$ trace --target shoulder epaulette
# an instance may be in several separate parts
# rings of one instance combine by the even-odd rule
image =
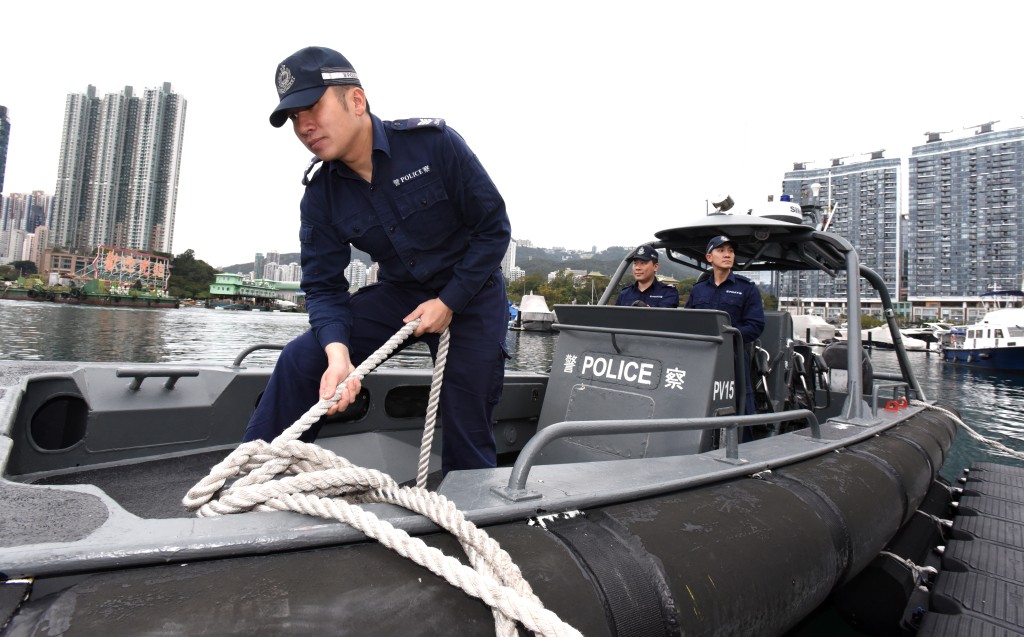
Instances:
[[[318,177],[321,171],[318,169],[323,166],[323,162],[318,157],[314,156],[311,160],[303,174],[302,183],[305,187]]]
[[[738,274],[734,273],[734,276],[739,280],[749,283],[753,283],[753,281],[749,278],[743,275]]]
[[[444,118],[408,118],[410,119],[396,120],[390,122],[393,129],[398,130],[412,130],[420,128],[429,127],[440,129],[444,129],[445,123]]]

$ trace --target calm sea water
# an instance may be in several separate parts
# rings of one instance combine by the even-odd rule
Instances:
[[[238,352],[257,343],[284,344],[308,328],[306,314],[220,311],[198,308],[162,309],[111,308],[0,300],[0,366],[3,360],[40,360],[126,362],[189,362],[230,366]],[[929,398],[941,398],[955,405],[966,423],[987,438],[996,439],[1012,449],[1024,452],[1024,375],[1000,374],[963,369],[944,364],[939,355],[911,352],[910,357],[923,389]],[[546,371],[550,368],[557,335],[510,331],[507,342],[512,358],[507,365],[509,370]],[[990,461],[1024,467],[1024,461],[1004,455],[960,433],[941,473],[951,480],[974,461]],[[893,352],[878,350],[872,354],[874,368],[894,372],[899,371]],[[246,365],[273,365],[277,351],[262,351],[248,357]],[[429,360],[422,357],[406,357],[387,364],[406,367],[429,365]]]

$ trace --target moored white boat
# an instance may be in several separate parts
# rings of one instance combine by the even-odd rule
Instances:
[[[892,349],[895,347],[893,335],[888,325],[883,325],[864,331],[864,338],[870,345],[887,349]],[[906,332],[902,330],[898,330],[906,351],[924,351],[928,349],[927,343],[914,337],[908,336]]]
[[[531,294],[525,294],[519,304],[517,327],[525,331],[552,331],[556,318],[555,313],[549,308],[543,295]]]
[[[890,327],[886,324],[860,331],[860,339],[866,346],[887,349],[895,349],[895,344]],[[900,339],[906,351],[926,351],[929,346],[923,341],[908,335],[902,330],[897,330],[900,335]],[[835,339],[844,342],[848,340],[848,330],[845,326],[836,330]]]
[[[797,315],[792,315],[793,327],[793,335],[794,339],[806,342],[811,345],[819,345],[832,342],[836,337],[836,327],[818,315],[810,314]]]
[[[926,342],[928,351],[941,351],[942,347],[943,338],[949,331],[955,327],[953,324],[944,322],[925,322],[921,325],[916,327],[905,328],[900,331],[905,336]]]
[[[944,361],[963,366],[996,370],[1017,371],[1024,371],[1024,308],[1005,308],[988,312],[980,322],[959,328],[963,335],[953,335],[943,349]]]

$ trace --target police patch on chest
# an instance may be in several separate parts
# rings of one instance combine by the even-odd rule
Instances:
[[[394,186],[397,187],[416,178],[429,173],[431,169],[429,164],[400,177],[394,179],[393,182]]]

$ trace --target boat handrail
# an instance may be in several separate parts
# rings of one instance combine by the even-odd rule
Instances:
[[[679,418],[649,419],[638,425],[636,420],[621,419],[564,421],[552,424],[540,430],[525,445],[512,468],[507,487],[500,492],[504,497],[516,499],[513,494],[523,493],[529,473],[541,451],[553,441],[572,436],[587,436],[632,433],[660,433],[674,431],[690,431],[726,428],[730,430],[726,450],[726,460],[738,460],[738,428],[742,426],[778,423],[795,420],[806,420],[811,432],[811,438],[821,440],[820,425],[814,413],[806,408],[766,414],[714,416]]]
[[[699,341],[720,344],[724,342],[724,337],[720,336],[702,335],[690,333],[682,333],[650,330],[580,325],[559,323],[553,326],[557,331],[580,331],[610,334],[613,338],[618,335],[624,335]],[[730,330],[735,328],[727,328]]]
[[[903,377],[921,400],[927,400],[910,364],[908,355],[903,342],[901,333],[895,319],[895,312],[890,296],[882,278],[873,269],[861,264],[859,270],[861,276],[871,284],[874,289],[878,292],[897,358]]]
[[[274,344],[264,343],[253,345],[245,349],[237,355],[232,364],[232,367],[240,367],[245,358],[256,351],[263,350],[282,350],[286,346],[282,344]],[[432,356],[429,351],[416,350],[408,348],[392,355],[393,356],[426,357]]]
[[[263,343],[253,345],[245,349],[237,355],[232,364],[232,367],[240,367],[242,362],[247,356],[256,351],[265,349],[270,350],[282,350],[285,346],[282,344],[277,344]]]
[[[178,380],[183,377],[197,377],[200,370],[181,368],[118,368],[114,375],[119,378],[134,378],[128,387],[131,391],[136,391],[140,389],[141,385],[146,378],[167,378],[167,381],[163,385],[166,390],[173,390]]]

